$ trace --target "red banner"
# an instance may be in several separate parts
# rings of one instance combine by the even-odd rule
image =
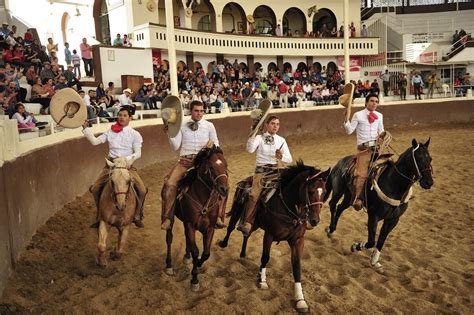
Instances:
[[[161,66],[161,51],[159,50],[152,50],[152,59],[153,65],[160,66]]]
[[[350,56],[350,62],[349,71],[352,72],[360,72],[361,70],[361,57],[357,56]],[[342,56],[338,56],[340,57],[337,57],[336,61],[338,68],[340,71],[344,71],[345,70],[344,57]]]
[[[435,63],[433,62],[437,61],[437,52],[428,52],[426,53],[422,53],[420,56],[420,62],[423,63]]]

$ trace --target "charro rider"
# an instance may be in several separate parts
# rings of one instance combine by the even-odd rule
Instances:
[[[98,137],[93,136],[92,129],[88,127],[88,123],[86,120],[83,125],[83,133],[92,145],[98,145],[107,142],[109,143],[109,149],[108,160],[112,161],[117,158],[124,157],[129,161],[134,161],[140,158],[143,139],[139,132],[130,127],[129,123],[131,119],[131,115],[127,108],[123,108],[119,110],[116,123],[112,125],[110,129]],[[133,221],[137,227],[144,228],[142,221],[143,217],[143,209],[145,197],[147,193],[147,189],[134,167],[130,167],[130,172],[137,195],[138,202]],[[105,184],[109,177],[109,168],[106,164],[95,183],[90,187],[90,191],[94,197],[95,202],[98,210],[100,195]],[[90,227],[98,228],[99,220]]]
[[[348,110],[344,124],[347,134],[351,134],[356,130],[357,142],[357,149],[356,160],[353,175],[353,208],[358,211],[362,209],[363,205],[363,193],[365,181],[368,175],[368,171],[373,155],[377,151],[378,140],[384,137],[383,115],[376,111],[379,101],[377,94],[368,94],[365,100],[365,109],[355,113],[349,122],[350,110],[350,106],[346,106]],[[343,102],[340,98],[340,103],[344,106]]]
[[[165,122],[165,130],[168,134],[170,142],[174,150],[180,149],[180,157],[169,173],[165,178],[162,193],[162,222],[161,229],[165,230],[170,229],[174,214],[173,208],[177,194],[177,185],[179,181],[184,175],[193,165],[193,161],[196,155],[200,150],[211,142],[217,146],[219,145],[216,130],[213,123],[203,119],[204,109],[204,104],[200,101],[191,101],[190,106],[191,117],[181,125],[181,104],[178,98],[173,96],[169,96],[163,101],[162,108],[162,115]],[[220,205],[220,214],[216,224],[217,228],[224,228],[224,199],[222,199]]]
[[[279,162],[292,163],[292,157],[285,139],[277,134],[280,126],[280,122],[278,117],[273,115],[266,117],[271,106],[271,101],[265,100],[260,104],[259,108],[262,112],[259,122],[254,128],[247,142],[247,150],[250,154],[256,151],[256,168],[253,177],[251,190],[248,201],[246,205],[244,217],[244,223],[237,228],[246,236],[250,234],[255,218],[257,201],[263,188],[262,185],[262,180],[266,172],[274,170],[278,167]],[[260,125],[265,121],[264,127],[265,131],[262,135],[256,135]]]

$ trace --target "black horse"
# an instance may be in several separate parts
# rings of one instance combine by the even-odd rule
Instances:
[[[383,272],[383,268],[379,261],[381,251],[388,235],[397,224],[401,216],[407,210],[412,185],[419,181],[422,189],[430,189],[433,184],[432,174],[431,159],[428,149],[430,138],[425,144],[419,143],[414,138],[411,145],[399,158],[396,162],[389,161],[385,169],[378,178],[372,178],[370,173],[365,186],[364,201],[366,205],[368,214],[368,242],[354,243],[351,248],[352,252],[376,247],[371,257],[371,265],[379,272]],[[330,201],[331,221],[326,231],[329,238],[336,229],[337,223],[343,211],[349,207],[352,199],[351,190],[351,176],[347,171],[354,156],[347,156],[341,160],[334,166],[326,184],[327,193],[324,202],[328,198],[332,190],[332,197]],[[375,244],[377,225],[380,220],[384,220],[377,243]],[[338,206],[337,203],[343,195],[343,200]]]
[[[265,230],[263,242],[263,250],[257,283],[259,288],[264,289],[268,288],[266,281],[266,265],[270,258],[270,250],[273,242],[287,241],[291,249],[291,260],[295,285],[296,310],[300,312],[308,312],[308,306],[304,298],[301,283],[301,270],[300,261],[303,254],[304,240],[304,235],[307,229],[314,228],[319,222],[325,191],[325,182],[331,170],[321,171],[313,167],[304,165],[302,161],[298,161],[296,165],[283,170],[279,182],[279,186],[266,203],[262,197],[257,204],[257,213],[252,232],[259,228]],[[225,239],[219,242],[219,246],[223,248],[227,246],[230,235],[241,216],[245,207],[248,196],[246,189],[251,182],[252,176],[240,182],[234,196],[232,208],[229,214],[231,218]],[[244,237],[242,246],[241,257],[245,257],[248,237]]]

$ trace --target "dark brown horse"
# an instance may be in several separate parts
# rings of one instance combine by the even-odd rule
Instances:
[[[214,233],[214,228],[220,211],[220,205],[226,201],[229,189],[228,185],[227,164],[221,149],[215,146],[211,148],[204,148],[197,155],[194,160],[194,166],[187,173],[183,179],[179,182],[178,186],[180,192],[175,203],[175,214],[183,223],[185,232],[186,244],[186,250],[185,259],[192,257],[193,267],[192,272],[191,287],[193,291],[199,290],[198,269],[210,256],[210,250]],[[166,235],[167,248],[166,265],[166,274],[173,275],[171,256],[171,247],[173,236],[171,226]],[[195,232],[199,230],[203,236],[203,251],[201,257],[199,257],[199,250],[196,244]]]
[[[277,190],[267,203],[260,199],[257,204],[257,213],[253,231],[259,228],[264,229],[263,250],[258,278],[258,288],[267,289],[266,274],[266,266],[269,260],[271,246],[273,242],[287,241],[291,249],[291,260],[295,285],[295,292],[296,308],[298,312],[307,312],[309,308],[304,298],[301,282],[301,268],[300,263],[304,246],[304,236],[307,229],[312,229],[319,223],[321,210],[325,193],[325,183],[331,169],[323,172],[313,167],[304,165],[302,161],[298,161],[295,166],[291,166],[282,171]],[[218,244],[222,247],[226,247],[231,233],[244,210],[248,195],[245,191],[247,183],[251,181],[251,177],[240,182],[235,194],[230,214],[231,218],[225,239]],[[241,257],[245,257],[248,237],[244,237],[241,253]]]
[[[124,252],[125,243],[129,232],[130,225],[133,219],[137,204],[137,195],[134,189],[129,169],[134,161],[127,161],[126,158],[116,158],[113,163],[106,159],[107,164],[110,168],[109,179],[104,187],[99,200],[99,211],[100,223],[98,231],[98,254],[97,264],[102,267],[106,267],[107,263],[106,256],[107,238],[110,227],[115,226],[119,233],[119,238],[117,246],[110,254],[110,258],[114,260],[119,260]]]

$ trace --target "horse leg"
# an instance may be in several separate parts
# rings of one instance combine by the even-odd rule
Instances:
[[[344,196],[342,202],[338,205],[337,206],[337,202],[340,198],[340,194],[336,199],[333,197],[330,202],[331,216],[331,221],[330,226],[326,229],[327,237],[331,237],[334,232],[335,232],[337,225],[339,219],[344,210],[348,208],[350,205],[351,197],[351,193],[347,189],[344,193]]]
[[[379,236],[376,247],[371,256],[371,265],[377,272],[382,273],[384,272],[383,266],[379,262],[381,251],[384,245],[384,243],[388,235],[398,223],[399,219],[399,217],[395,217],[397,218],[388,219],[384,220]]]
[[[202,267],[205,261],[209,259],[210,255],[210,253],[211,245],[214,233],[214,228],[209,228],[207,232],[205,234],[203,238],[203,251],[200,259],[199,260],[198,267]]]
[[[263,242],[263,246],[260,269],[257,280],[257,284],[258,288],[263,289],[268,289],[268,286],[266,280],[266,265],[268,262],[270,258],[270,252],[273,240],[273,238],[271,234],[267,232],[265,232]]]
[[[183,263],[187,265],[191,264],[192,262],[191,249],[191,245],[188,238],[186,238],[186,243],[185,254],[183,258]]]
[[[120,260],[125,251],[124,252],[125,246],[125,244],[129,233],[130,225],[118,229],[119,233],[119,237],[117,246],[115,250],[111,251],[110,256],[111,260]]]
[[[166,232],[167,256],[166,254],[166,266],[165,273],[168,275],[173,276],[174,274],[173,268],[172,267],[171,248],[172,243],[173,239],[173,235],[172,228],[173,223],[171,223],[171,225],[170,229],[167,229]]]
[[[301,281],[301,264],[300,262],[304,247],[304,238],[300,237],[295,241],[288,241],[291,249],[291,258],[293,274],[295,283],[294,286],[294,293],[296,304],[296,309],[298,313],[305,313],[309,311],[308,305],[304,298],[302,286]]]
[[[250,236],[250,235],[248,236],[244,236],[243,240],[240,254],[240,258],[245,258],[246,256],[246,252],[248,239]]]
[[[378,217],[369,214],[367,228],[368,226],[368,239],[367,243],[363,242],[356,242],[352,244],[351,249],[352,252],[364,250],[362,249],[369,249],[375,246],[375,240],[378,221]]]
[[[191,253],[193,261],[193,266],[191,274],[192,274],[191,285],[191,289],[195,292],[199,290],[198,269],[199,261],[199,250],[196,244],[195,235],[195,231],[193,227],[189,226],[189,224],[188,223],[185,227],[186,238],[188,239],[190,245]]]
[[[219,241],[218,244],[221,248],[226,248],[228,244],[229,239],[231,234],[235,228],[236,225],[240,217],[240,212],[238,211],[234,211],[234,209],[232,209],[231,212],[232,214],[230,219],[229,224],[227,228],[226,234],[223,240]]]
[[[107,265],[107,261],[105,253],[106,251],[107,243],[107,239],[109,227],[107,223],[105,222],[106,221],[100,220],[98,232],[98,246],[97,244],[98,251],[98,255],[96,263],[101,267],[105,268]]]

